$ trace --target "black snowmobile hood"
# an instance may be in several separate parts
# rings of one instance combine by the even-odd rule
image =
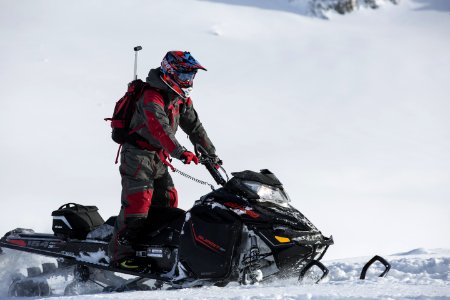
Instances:
[[[272,172],[267,169],[263,169],[259,172],[250,171],[248,170],[239,172],[235,172],[231,173],[233,176],[242,180],[254,181],[262,183],[267,185],[279,187],[283,185],[282,184],[279,180]]]
[[[282,184],[276,176],[272,172],[267,169],[263,169],[259,172],[247,170],[239,172],[235,172],[231,173],[233,176],[224,186],[225,189],[235,194],[243,196],[248,199],[259,199],[259,195],[246,185],[242,181],[254,181],[263,184],[276,187],[278,188],[282,188]]]

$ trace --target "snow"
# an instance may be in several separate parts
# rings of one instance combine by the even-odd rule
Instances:
[[[178,290],[165,290],[88,295],[66,297],[62,299],[231,299],[235,300],[262,299],[450,299],[450,249],[423,249],[419,251],[415,249],[406,254],[396,254],[385,257],[391,263],[392,269],[385,278],[376,277],[383,271],[382,266],[375,264],[369,271],[365,281],[359,279],[359,275],[363,265],[371,257],[362,257],[327,261],[323,262],[331,270],[328,279],[316,285],[309,283],[300,284],[295,277],[275,280],[251,286],[243,286],[233,283],[224,288],[214,287],[193,288]],[[4,270],[16,267],[17,259],[23,260],[22,264],[26,263],[30,266],[36,266],[46,261],[39,256],[19,254],[6,250],[8,255],[0,257],[0,283],[4,292],[8,276]],[[63,290],[61,284],[62,278],[53,278],[50,283],[55,293]],[[0,298],[5,295],[2,291]],[[18,270],[25,274],[24,270]]]
[[[86,254],[81,253],[80,258],[83,261],[95,264],[102,264],[102,260],[103,262],[106,258],[107,260],[107,254],[105,253],[106,252],[102,250],[94,253],[91,252]]]
[[[109,225],[105,223],[105,224],[102,225],[98,227],[87,235],[87,239],[100,240],[108,241],[111,239],[113,232],[113,226]]]
[[[68,202],[98,206],[103,217],[117,214],[120,206],[120,177],[114,161],[117,147],[109,138],[110,129],[103,118],[111,115],[114,104],[124,92],[133,70],[133,46],[144,46],[139,55],[139,76],[143,79],[150,67],[157,66],[166,51],[177,49],[189,50],[209,71],[197,74],[193,95],[196,108],[228,171],[270,169],[280,178],[296,207],[326,235],[333,235],[336,244],[329,248],[325,260],[376,254],[402,253],[406,249],[450,248],[450,201],[450,72],[450,2],[446,0],[402,0],[399,5],[386,4],[377,10],[362,9],[344,16],[331,13],[329,21],[311,17],[289,1],[188,0],[72,1],[14,1],[0,0],[0,135],[2,142],[0,149],[0,234],[17,227],[32,228],[39,232],[51,232],[51,211]],[[405,280],[382,279],[362,283],[353,278],[307,287],[266,285],[258,287],[231,287],[221,294],[217,288],[190,290],[186,292],[167,291],[162,298],[196,297],[202,294],[232,299],[307,298],[418,298],[448,297],[448,260],[417,251],[395,258],[408,264],[402,271],[417,265],[418,275],[406,271]],[[180,206],[186,209],[210,190],[173,173],[180,198]],[[198,178],[212,180],[204,169],[175,162],[176,167]],[[444,270],[434,277],[428,273],[433,264]],[[135,293],[136,299],[152,297],[146,293]],[[178,138],[186,147],[190,144],[181,133]]]

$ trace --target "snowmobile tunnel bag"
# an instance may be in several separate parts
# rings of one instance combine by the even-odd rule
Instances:
[[[77,239],[85,239],[88,233],[105,222],[98,212],[98,208],[95,206],[85,206],[74,203],[67,203],[58,208],[59,209],[52,212],[53,222],[52,228],[55,235],[65,237]]]

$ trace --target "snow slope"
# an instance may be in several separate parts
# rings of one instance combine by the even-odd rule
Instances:
[[[319,285],[298,286],[293,279],[248,287],[211,288],[88,296],[82,299],[381,299],[450,299],[449,274],[450,255],[448,251],[420,250],[388,257],[394,265],[389,277],[361,282],[357,278],[360,267],[367,258],[347,259],[341,258],[393,253],[416,248],[450,248],[448,213],[450,209],[450,84],[450,2],[443,0],[402,0],[399,6],[385,5],[379,10],[363,10],[344,16],[332,15],[329,21],[312,18],[287,7],[286,1],[224,1],[166,0],[95,1],[0,0],[0,167],[0,233],[19,226],[50,232],[52,210],[67,201],[98,205],[105,218],[118,212],[120,188],[117,167],[113,163],[117,147],[109,138],[110,130],[102,119],[110,115],[115,101],[120,97],[132,75],[132,47],[139,44],[145,48],[140,54],[139,75],[144,78],[149,67],[158,65],[165,51],[175,49],[188,49],[209,71],[197,76],[193,98],[198,111],[228,171],[269,168],[283,181],[295,205],[325,234],[333,234],[336,242],[324,258],[340,260],[328,261],[333,279]],[[180,205],[186,209],[208,189],[173,175],[181,196]],[[4,255],[0,260],[0,275],[4,280],[13,267],[23,270],[27,265],[42,262],[41,258],[16,257],[15,261],[5,261]],[[203,169],[177,163],[177,167],[204,179],[210,178]],[[179,139],[188,147],[186,137],[180,134]],[[6,281],[1,281],[4,295]]]
[[[105,218],[119,211],[120,178],[114,160],[117,147],[109,138],[110,130],[103,119],[111,114],[115,101],[123,94],[126,83],[132,78],[133,58],[132,47],[139,44],[145,48],[140,54],[139,75],[144,78],[150,66],[157,66],[167,49],[188,49],[209,70],[197,76],[193,95],[194,103],[228,171],[269,168],[283,181],[295,205],[326,235],[333,234],[336,243],[327,254],[328,259],[397,252],[418,247],[450,248],[448,213],[450,209],[450,105],[448,100],[450,87],[450,23],[448,2],[435,0],[403,0],[399,6],[385,5],[379,10],[362,10],[346,16],[333,15],[329,22],[281,9],[264,9],[250,5],[236,5],[222,1],[170,0],[94,1],[0,0],[0,135],[2,142],[0,149],[0,229],[2,233],[19,226],[49,232],[51,224],[50,212],[67,201],[97,205]],[[209,189],[173,175],[179,191],[181,207],[186,209]],[[198,177],[212,181],[203,169],[177,163],[177,167]],[[188,147],[188,140],[180,133],[179,140]]]
[[[352,259],[336,260],[324,262],[331,269],[328,279],[317,285],[307,282],[299,285],[296,278],[281,279],[253,286],[241,286],[237,284],[231,284],[224,288],[214,287],[195,288],[178,290],[166,290],[87,295],[65,297],[61,299],[195,299],[231,299],[235,300],[302,299],[450,299],[450,250],[440,249],[427,250],[422,248],[386,257],[392,265],[392,269],[384,279],[376,276],[382,272],[381,266],[375,264],[369,271],[364,282],[358,278],[363,265],[371,257],[361,257]],[[7,255],[0,256],[0,298],[5,296],[10,271],[18,271],[25,274],[25,270],[17,265],[18,258],[29,266],[37,266],[41,263],[49,260],[34,256],[15,254],[11,251],[7,251]],[[62,293],[64,278],[54,278],[49,282],[55,293]]]

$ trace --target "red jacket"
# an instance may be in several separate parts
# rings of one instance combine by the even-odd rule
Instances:
[[[147,89],[136,103],[136,110],[131,121],[131,125],[132,131],[137,133],[144,140],[140,144],[142,147],[150,149],[164,149],[172,156],[176,158],[180,158],[182,153],[187,150],[178,141],[175,136],[176,132],[179,126],[189,137],[193,145],[199,144],[205,148],[211,154],[215,154],[215,148],[208,136],[193,106],[191,98],[184,99],[171,90],[159,77],[159,69],[154,69],[150,71],[147,81],[154,89]]]

